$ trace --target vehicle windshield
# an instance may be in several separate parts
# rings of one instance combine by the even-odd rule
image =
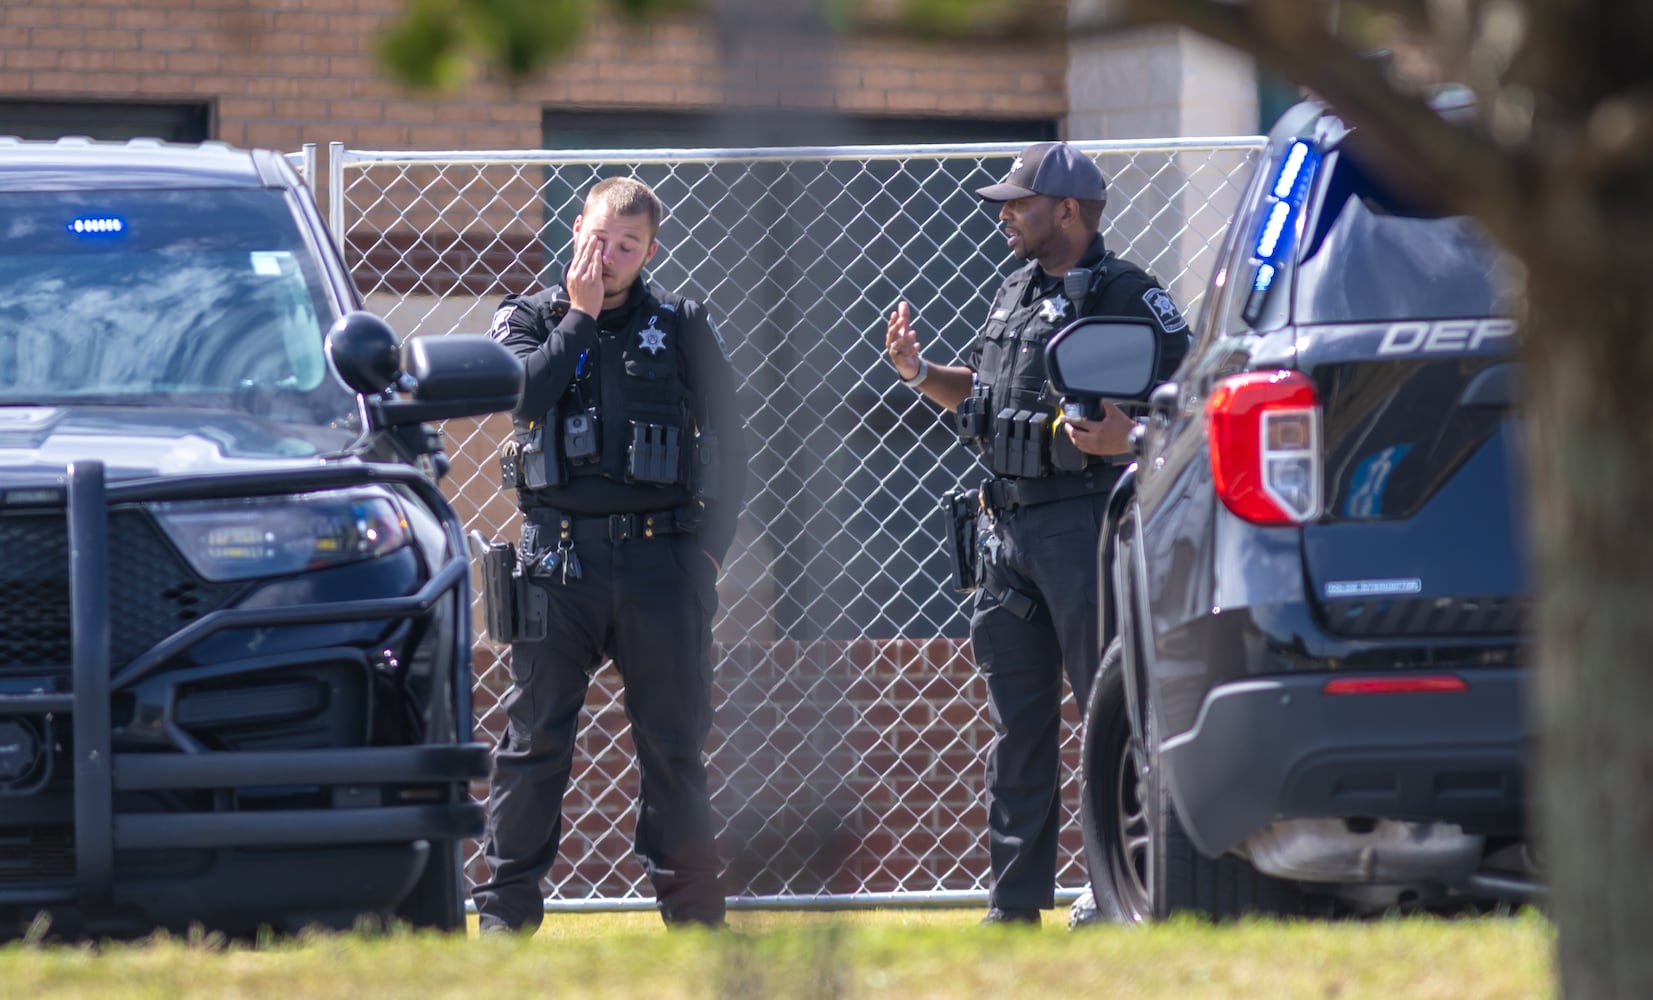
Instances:
[[[1441,216],[1396,194],[1364,168],[1350,151],[1330,157],[1332,170],[1314,232],[1309,235],[1296,279],[1298,323],[1330,323],[1501,316],[1511,314],[1516,290],[1515,266],[1478,223],[1465,217]]]
[[[0,405],[106,405],[233,410],[280,422],[353,432],[358,420],[354,395],[329,373],[323,339],[336,313],[284,192],[272,190],[207,190],[0,193],[0,400]]]

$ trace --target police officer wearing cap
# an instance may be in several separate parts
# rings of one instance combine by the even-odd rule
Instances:
[[[574,253],[564,284],[531,296],[509,296],[495,315],[491,333],[523,360],[528,375],[514,435],[500,462],[507,486],[515,487],[523,518],[519,565],[532,589],[520,616],[541,626],[512,642],[506,730],[495,751],[483,850],[491,875],[473,890],[482,931],[533,931],[543,918],[540,884],[558,853],[563,802],[590,675],[609,657],[619,671],[642,783],[634,843],[667,924],[722,925],[725,909],[703,753],[712,720],[711,626],[717,603],[716,578],[732,540],[745,486],[747,459],[733,369],[701,304],[649,284],[642,269],[654,257],[663,207],[652,190],[631,178],[611,178],[594,185],[573,225]]]
[[[1168,377],[1188,350],[1187,325],[1165,290],[1149,275],[1106,249],[1098,230],[1106,199],[1106,181],[1092,159],[1062,141],[1032,144],[1015,159],[1004,181],[975,191],[984,202],[995,204],[1010,251],[1026,264],[1009,274],[993,296],[986,323],[964,365],[939,365],[923,359],[910,305],[901,301],[888,318],[885,351],[903,382],[951,412],[962,439],[976,448],[993,476],[981,485],[980,564],[970,632],[995,732],[986,767],[991,883],[987,923],[1039,923],[1040,911],[1052,907],[1061,812],[1059,733],[1063,674],[1083,706],[1100,652],[1094,555],[1108,494],[1128,461],[1127,437],[1135,421],[1111,404],[1100,420],[1062,420],[1044,368],[1044,344],[1053,333],[1080,316],[1140,317],[1152,321],[1161,336],[1161,379]]]

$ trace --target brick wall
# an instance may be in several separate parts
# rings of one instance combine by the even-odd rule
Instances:
[[[215,137],[236,144],[295,150],[302,142],[342,141],[356,148],[482,149],[539,147],[542,109],[553,107],[707,108],[726,98],[755,107],[836,107],[866,113],[1053,118],[1064,113],[1066,56],[1056,41],[1000,46],[926,46],[887,37],[842,40],[834,52],[814,50],[830,85],[792,88],[774,83],[765,66],[797,59],[798,53],[771,48],[731,61],[708,23],[683,17],[640,28],[600,22],[570,60],[515,89],[481,79],[441,98],[411,92],[380,77],[372,54],[376,37],[401,9],[400,0],[55,0],[0,5],[0,96],[124,100],[202,99],[215,104]]]

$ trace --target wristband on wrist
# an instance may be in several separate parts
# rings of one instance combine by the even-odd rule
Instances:
[[[918,370],[912,378],[901,378],[902,384],[911,388],[916,388],[920,385],[927,379],[929,372],[929,367],[926,360],[921,357]]]

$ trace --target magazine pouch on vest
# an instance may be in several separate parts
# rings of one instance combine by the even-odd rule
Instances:
[[[681,478],[679,471],[680,457],[680,432],[679,428],[631,420],[626,480],[632,482],[666,484],[677,483]]]
[[[999,411],[993,422],[989,467],[997,475],[1023,477],[1037,477],[1046,474],[1045,457],[1049,442],[1049,418],[1044,412],[1032,410],[1013,410],[1007,408]]]
[[[694,425],[689,410],[688,364],[680,314],[684,299],[652,291],[631,328],[601,338],[599,367],[601,396],[597,406],[603,428],[598,436],[603,461],[590,470],[622,482],[659,485],[692,484],[691,463]]]

